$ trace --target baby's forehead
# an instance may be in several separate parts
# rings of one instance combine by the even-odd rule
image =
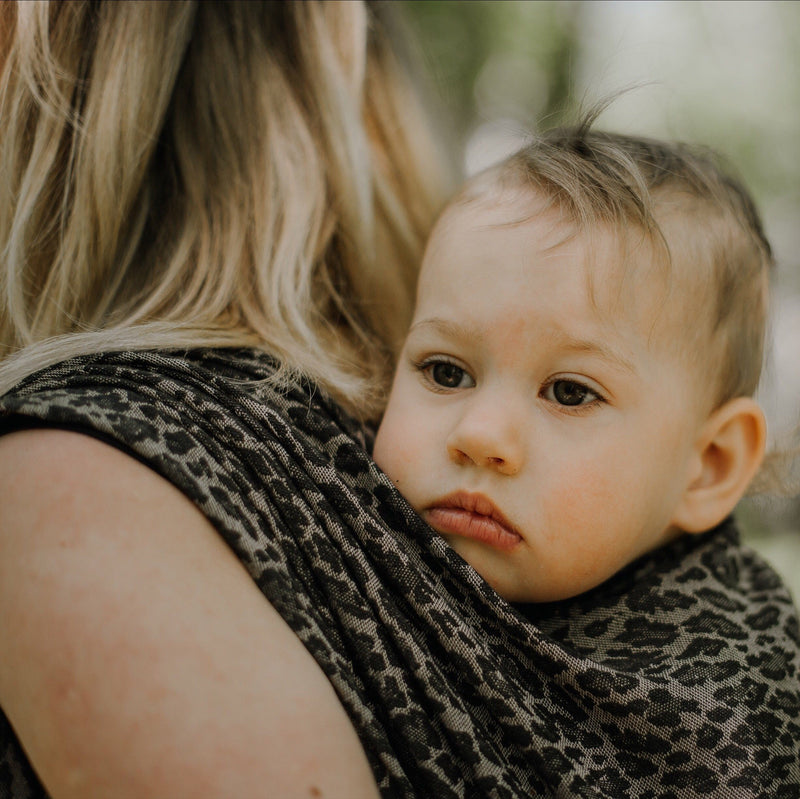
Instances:
[[[567,249],[584,262],[587,273],[626,281],[628,290],[639,287],[625,278],[647,276],[647,285],[666,283],[673,269],[672,247],[663,236],[626,221],[598,218],[590,221],[580,220],[555,199],[531,187],[501,188],[479,191],[463,191],[442,213],[429,242],[425,261],[435,261],[438,254],[455,246],[465,232],[480,231],[496,238],[498,258],[503,254],[502,240],[504,236],[521,233],[526,236],[531,256],[552,254]]]
[[[497,239],[492,251],[504,258],[503,237],[514,231],[528,236],[532,259],[558,268],[564,259],[547,257],[552,254],[565,252],[582,264],[588,295],[596,313],[611,325],[636,323],[656,345],[661,337],[667,337],[671,346],[679,343],[676,339],[692,320],[697,329],[697,315],[702,313],[708,281],[699,279],[699,269],[686,267],[688,259],[680,240],[686,221],[673,211],[666,213],[657,233],[635,224],[601,219],[581,222],[555,199],[530,186],[488,184],[469,185],[444,211],[431,238],[426,255],[421,286],[426,283],[425,272],[437,268],[437,262],[466,230],[481,230]]]

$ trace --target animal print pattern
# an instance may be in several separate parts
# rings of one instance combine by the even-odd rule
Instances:
[[[28,378],[0,401],[0,433],[37,424],[75,429],[100,437],[143,461],[185,493],[210,520],[328,676],[361,739],[383,797],[514,799],[529,797],[672,799],[796,799],[800,794],[800,703],[798,617],[786,588],[759,556],[741,545],[731,519],[704,537],[688,536],[637,561],[603,585],[575,599],[551,604],[514,606],[501,599],[410,508],[368,456],[369,435],[312,385],[279,392],[268,383],[274,361],[253,350],[182,353],[119,353],[77,358]],[[0,716],[0,797],[46,797],[5,719]]]

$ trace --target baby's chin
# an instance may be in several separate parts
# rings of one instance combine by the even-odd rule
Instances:
[[[549,579],[536,580],[532,575],[525,575],[515,580],[508,574],[495,574],[487,573],[481,575],[497,594],[512,604],[545,604],[573,599],[602,585],[625,568],[629,564],[625,564],[619,568],[589,575],[585,574],[571,578],[566,576],[557,581],[552,580],[552,573]]]

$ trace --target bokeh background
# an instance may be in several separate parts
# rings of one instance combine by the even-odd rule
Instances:
[[[800,420],[800,45],[800,1],[690,0],[407,0],[392,5],[411,42],[409,58],[431,88],[431,104],[449,130],[453,157],[469,175],[517,148],[530,131],[574,120],[581,109],[628,88],[601,116],[597,127],[709,144],[729,158],[755,195],[779,264],[775,278],[771,348],[759,397],[768,414],[772,447],[784,449],[797,445]],[[748,497],[737,511],[746,538],[783,574],[800,602],[800,497]]]

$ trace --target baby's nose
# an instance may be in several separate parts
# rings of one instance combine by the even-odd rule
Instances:
[[[500,409],[496,409],[492,412],[482,412],[479,408],[464,414],[447,439],[447,448],[450,459],[459,465],[489,468],[501,474],[510,476],[518,473],[522,467],[524,456],[524,445],[519,431],[511,419]]]

